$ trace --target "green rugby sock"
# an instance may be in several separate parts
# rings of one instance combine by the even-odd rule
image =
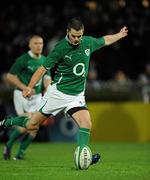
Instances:
[[[20,147],[16,156],[23,157],[25,153],[25,151],[27,148],[32,142],[34,138],[29,134],[26,134],[24,138],[23,138],[21,142]]]
[[[15,117],[6,117],[4,124],[6,127],[10,127],[14,125],[21,126],[22,127],[26,127],[26,124],[29,119],[27,116],[19,116]]]
[[[89,143],[90,133],[90,129],[84,128],[79,128],[78,137],[77,142],[78,146],[82,146],[83,148],[84,145],[88,145]]]
[[[23,132],[20,132],[18,128],[14,128],[11,133],[9,139],[7,143],[6,142],[7,147],[11,149],[13,145],[16,140],[22,133]]]

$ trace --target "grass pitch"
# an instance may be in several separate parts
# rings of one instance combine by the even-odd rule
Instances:
[[[150,144],[115,143],[99,143],[91,144],[90,146],[93,152],[100,152],[101,156],[102,156],[101,161],[97,164],[92,166],[87,170],[76,170],[74,165],[73,158],[74,151],[76,147],[76,144],[70,143],[32,143],[28,149],[26,155],[26,159],[22,161],[6,160],[8,161],[3,160],[2,156],[3,144],[0,144],[1,157],[0,158],[0,180],[127,180],[125,179],[134,180],[150,180]],[[15,151],[18,146],[18,144],[14,146],[12,153],[13,158]]]

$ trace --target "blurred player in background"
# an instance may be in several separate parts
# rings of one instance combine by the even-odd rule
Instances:
[[[43,47],[43,39],[41,36],[37,35],[33,35],[29,40],[29,48],[30,50],[26,53],[17,58],[15,62],[10,69],[6,77],[7,81],[14,86],[15,86],[13,97],[14,104],[15,108],[15,110],[18,116],[22,116],[23,115],[28,117],[32,117],[33,113],[37,110],[39,105],[41,101],[43,90],[45,91],[49,84],[50,84],[51,80],[50,74],[47,73],[35,86],[32,90],[31,95],[29,98],[24,98],[22,94],[22,92],[27,86],[33,74],[45,61],[46,57],[42,55]],[[25,135],[22,138],[19,149],[15,157],[14,156],[14,160],[19,160],[24,158],[24,154],[26,149],[35,137],[29,133],[26,128],[15,126],[12,130],[10,134],[10,137],[4,148],[3,156],[5,160],[10,159],[11,154],[11,150],[14,143],[21,135]]]
[[[32,118],[25,118],[24,116],[24,121],[19,117],[10,118],[8,117],[1,121],[1,125],[5,127],[9,127],[13,125],[17,125],[25,127],[32,133],[37,133],[40,123],[44,121],[49,115],[56,115],[58,112],[63,111],[71,115],[79,127],[79,132],[78,137],[77,144],[82,147],[89,144],[90,134],[92,124],[90,115],[87,107],[85,102],[85,98],[84,94],[88,72],[90,57],[91,53],[101,48],[112,44],[126,36],[128,31],[126,27],[123,27],[118,33],[104,36],[99,38],[95,38],[90,36],[83,36],[84,32],[84,26],[79,18],[72,18],[68,24],[66,37],[59,42],[57,44],[51,53],[49,53],[45,62],[33,75],[29,84],[23,91],[24,97],[30,97],[32,93],[32,89],[34,88],[36,84],[48,70],[57,65],[57,70],[54,77],[54,81],[52,85],[53,86],[49,86],[43,98],[40,110],[33,115]],[[101,156],[97,153],[92,155],[92,160],[91,164],[97,163]]]

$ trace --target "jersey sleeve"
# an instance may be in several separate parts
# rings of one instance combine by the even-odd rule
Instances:
[[[53,66],[54,68],[55,64],[57,64],[62,58],[62,49],[61,51],[62,48],[58,46],[55,46],[55,47],[51,53],[49,53],[49,54],[46,59],[46,60],[43,64],[44,67],[48,70],[50,70]]]
[[[91,48],[92,52],[93,52],[101,48],[105,45],[105,41],[103,37],[99,38],[97,38],[91,37],[90,41],[91,39]]]
[[[9,73],[13,74],[14,75],[22,74],[21,73],[22,71],[26,65],[26,61],[24,61],[24,59],[20,57],[18,58],[17,58],[15,62],[11,67],[9,71]]]

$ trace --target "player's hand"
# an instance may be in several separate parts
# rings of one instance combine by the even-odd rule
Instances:
[[[124,26],[120,31],[121,37],[124,37],[128,35],[128,30],[126,26]]]
[[[35,95],[35,89],[31,89],[31,91],[30,96]]]
[[[32,93],[32,89],[29,87],[25,87],[27,88],[23,89],[22,95],[24,96],[22,97],[29,97],[33,94],[30,93]]]

